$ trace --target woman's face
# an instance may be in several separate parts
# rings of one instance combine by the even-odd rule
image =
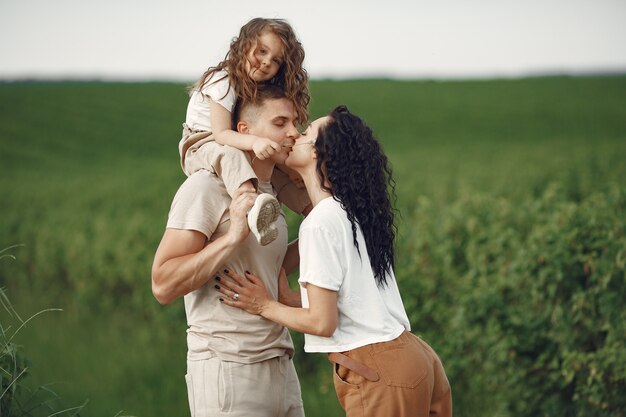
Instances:
[[[248,74],[252,80],[258,83],[267,81],[273,78],[278,72],[283,62],[284,57],[283,45],[280,38],[272,31],[266,29],[259,38],[256,44],[248,53],[246,67]]]
[[[313,156],[314,154],[314,145],[317,139],[319,131],[322,128],[329,122],[330,118],[329,115],[315,120],[311,123],[295,142],[285,162],[286,165],[295,169],[305,167],[311,164],[315,164]]]

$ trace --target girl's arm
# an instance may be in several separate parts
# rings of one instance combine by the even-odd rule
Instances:
[[[243,309],[252,314],[257,314],[277,323],[299,332],[326,337],[331,337],[338,325],[337,292],[318,287],[311,284],[307,284],[307,292],[309,303],[309,308],[302,308],[290,307],[271,299],[261,279],[247,272],[244,277],[230,271],[227,275],[233,280],[221,279],[218,288],[225,296],[219,300],[225,304]],[[238,294],[237,300],[233,299],[234,294]]]
[[[280,145],[266,138],[260,137],[250,134],[240,133],[232,129],[232,114],[228,110],[218,103],[211,101],[210,106],[212,132],[216,142],[222,145],[228,145],[244,151],[253,151],[258,159],[265,159],[275,152],[280,150]]]

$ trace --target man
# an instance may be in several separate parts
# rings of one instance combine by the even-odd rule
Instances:
[[[215,288],[219,283],[213,277],[227,269],[241,274],[250,271],[261,277],[274,297],[278,297],[278,276],[282,265],[297,266],[297,246],[293,244],[287,252],[287,227],[283,214],[276,223],[279,231],[277,240],[265,246],[260,246],[249,231],[245,215],[256,199],[256,193],[237,192],[231,200],[221,180],[212,173],[202,170],[190,176],[180,187],[171,206],[166,230],[155,256],[152,272],[152,287],[155,298],[164,305],[183,295],[188,324],[187,386],[192,417],[220,416],[299,417],[304,416],[299,383],[292,360],[293,345],[287,329],[263,318],[245,313],[220,302],[221,293]],[[238,132],[266,137],[282,145],[282,150],[263,161],[252,157],[252,166],[257,176],[260,192],[274,193],[270,181],[276,163],[283,163],[298,133],[295,126],[296,112],[293,104],[278,87],[271,86],[260,90],[256,103],[243,103],[237,125]]]

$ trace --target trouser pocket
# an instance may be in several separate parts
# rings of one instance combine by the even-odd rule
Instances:
[[[191,417],[195,417],[194,391],[193,386],[193,379],[191,375],[186,373],[185,377],[186,385],[187,386],[188,400]]]

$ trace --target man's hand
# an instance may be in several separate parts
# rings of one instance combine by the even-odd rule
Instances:
[[[248,236],[250,232],[247,220],[247,213],[253,205],[258,195],[254,192],[244,191],[241,189],[237,189],[234,194],[229,208],[230,212],[230,226],[228,233],[234,242],[243,242]]]
[[[281,151],[281,145],[278,143],[266,138],[261,137],[257,137],[253,143],[252,149],[256,156],[259,160],[263,160],[268,158],[276,152]]]

